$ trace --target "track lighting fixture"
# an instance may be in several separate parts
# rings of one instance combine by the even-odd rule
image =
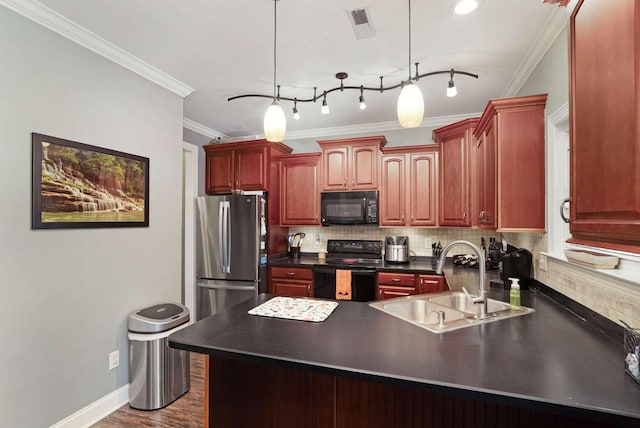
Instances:
[[[276,50],[277,20],[277,0],[274,0],[274,45],[273,57],[274,61],[273,82],[273,102],[268,108],[265,114],[263,123],[265,138],[270,142],[281,142],[284,138],[286,131],[286,118],[282,107],[278,104],[279,94],[279,85],[277,96],[276,93],[276,79],[277,61]]]
[[[457,94],[457,90],[455,86],[455,84],[453,80],[453,72],[454,74],[453,68],[450,73],[451,73],[446,93],[448,97],[455,97]]]
[[[328,107],[326,99],[326,90],[324,93],[321,109],[321,114],[326,115],[330,113],[329,107]]]
[[[300,115],[297,108],[297,98],[294,98],[293,116],[293,117],[295,120],[299,120],[300,119]]]
[[[274,0],[274,48],[273,95],[259,94],[248,94],[238,95],[228,98],[228,102],[242,98],[271,98],[272,102],[265,115],[264,122],[265,137],[268,141],[279,142],[283,140],[286,132],[286,118],[282,109],[279,104],[282,100],[293,102],[293,116],[297,121],[300,117],[297,107],[298,102],[304,103],[315,102],[322,98],[321,114],[325,115],[330,113],[326,98],[328,94],[337,91],[360,90],[359,107],[362,111],[367,108],[364,96],[364,91],[382,92],[401,88],[401,92],[398,98],[397,107],[398,120],[402,126],[407,128],[420,126],[424,113],[424,100],[421,92],[416,82],[421,78],[442,74],[449,74],[450,78],[448,82],[447,96],[451,97],[457,95],[457,90],[453,81],[454,74],[470,76],[477,79],[479,75],[468,72],[456,70],[441,70],[420,74],[418,69],[419,63],[414,63],[415,69],[415,74],[411,76],[411,0],[408,0],[409,23],[408,28],[408,43],[409,75],[407,80],[390,86],[383,86],[383,76],[379,76],[380,82],[378,87],[359,85],[345,86],[344,81],[349,75],[345,72],[339,72],[334,76],[340,80],[340,85],[323,91],[319,95],[317,87],[313,86],[313,96],[308,98],[290,97],[280,97],[280,85],[276,85],[277,57],[277,30],[277,0]]]

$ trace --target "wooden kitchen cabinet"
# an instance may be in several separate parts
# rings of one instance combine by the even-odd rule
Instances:
[[[228,194],[240,191],[266,191],[268,195],[268,242],[267,253],[269,257],[275,254],[283,253],[287,251],[286,237],[289,229],[280,226],[280,207],[279,158],[292,152],[291,148],[281,143],[271,143],[264,140],[256,140],[232,143],[214,144],[203,146],[206,158],[205,185],[207,194]]]
[[[477,118],[460,121],[434,130],[432,135],[435,142],[439,144],[439,209],[438,226],[460,226],[464,227],[477,226],[476,217],[471,215],[473,202],[471,186],[472,182],[471,177],[475,169],[475,149],[475,140],[472,134],[479,120]]]
[[[588,0],[579,2],[573,11],[570,22],[570,137],[571,187],[570,218],[571,242],[631,252],[640,253],[640,120],[640,38],[640,1],[628,1]]]
[[[306,154],[288,155],[281,158],[280,188],[281,200],[281,219],[280,224],[284,226],[307,225],[320,225],[320,186],[319,181],[320,153],[315,154]]]
[[[418,294],[434,293],[439,292],[448,291],[449,287],[445,277],[441,275],[429,275],[421,274],[417,276],[417,288]]]
[[[474,131],[474,136],[477,140],[475,155],[477,162],[476,176],[472,178],[477,184],[475,190],[478,194],[478,205],[472,215],[476,216],[480,228],[508,232],[545,232],[545,145],[544,116],[547,94],[537,95],[490,100],[481,117]]]
[[[268,191],[270,186],[270,171],[274,157],[291,153],[292,149],[282,143],[270,143],[264,140],[208,145],[203,147],[206,154],[206,194],[227,194],[236,191]]]
[[[387,144],[384,136],[358,138],[317,141],[322,149],[322,173],[323,191],[368,190],[378,190],[378,169],[380,148]]]
[[[379,272],[377,275],[376,294],[376,300],[380,300],[416,294],[416,274],[383,272]]]
[[[381,182],[379,204],[380,208],[379,221],[380,226],[437,226],[437,166],[439,149],[437,145],[426,145],[424,146],[410,146],[382,149],[381,164]]]
[[[386,272],[379,272],[377,275],[376,296],[376,300],[381,300],[409,295],[431,293],[449,290],[445,277],[441,275]]]
[[[313,297],[313,272],[311,268],[293,267],[269,267],[269,293],[280,296],[297,297]]]

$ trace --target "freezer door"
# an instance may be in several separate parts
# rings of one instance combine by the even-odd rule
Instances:
[[[258,293],[258,282],[223,281],[206,280],[208,281],[197,281],[196,310],[196,320],[198,321],[208,316],[217,314],[228,308],[257,295]]]

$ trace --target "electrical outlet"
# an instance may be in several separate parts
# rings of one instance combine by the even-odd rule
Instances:
[[[119,366],[119,350],[118,350],[111,352],[109,355],[109,370],[113,370]]]
[[[429,237],[424,237],[424,248],[431,249],[432,247],[432,239]]]
[[[547,261],[547,256],[542,254],[540,254],[540,258],[538,263],[539,267],[540,270],[546,272],[548,268]]]

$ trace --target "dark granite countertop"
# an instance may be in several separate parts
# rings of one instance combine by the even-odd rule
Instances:
[[[450,394],[585,417],[626,426],[640,425],[640,386],[624,372],[623,346],[544,294],[531,291],[522,291],[522,304],[534,308],[536,313],[437,335],[409,324],[370,307],[367,303],[342,301],[330,317],[321,323],[277,319],[248,315],[247,311],[272,297],[265,293],[205,319],[169,336],[170,346],[190,351],[227,357],[263,361],[344,376],[410,385]],[[490,297],[506,301],[505,291],[491,290]]]

